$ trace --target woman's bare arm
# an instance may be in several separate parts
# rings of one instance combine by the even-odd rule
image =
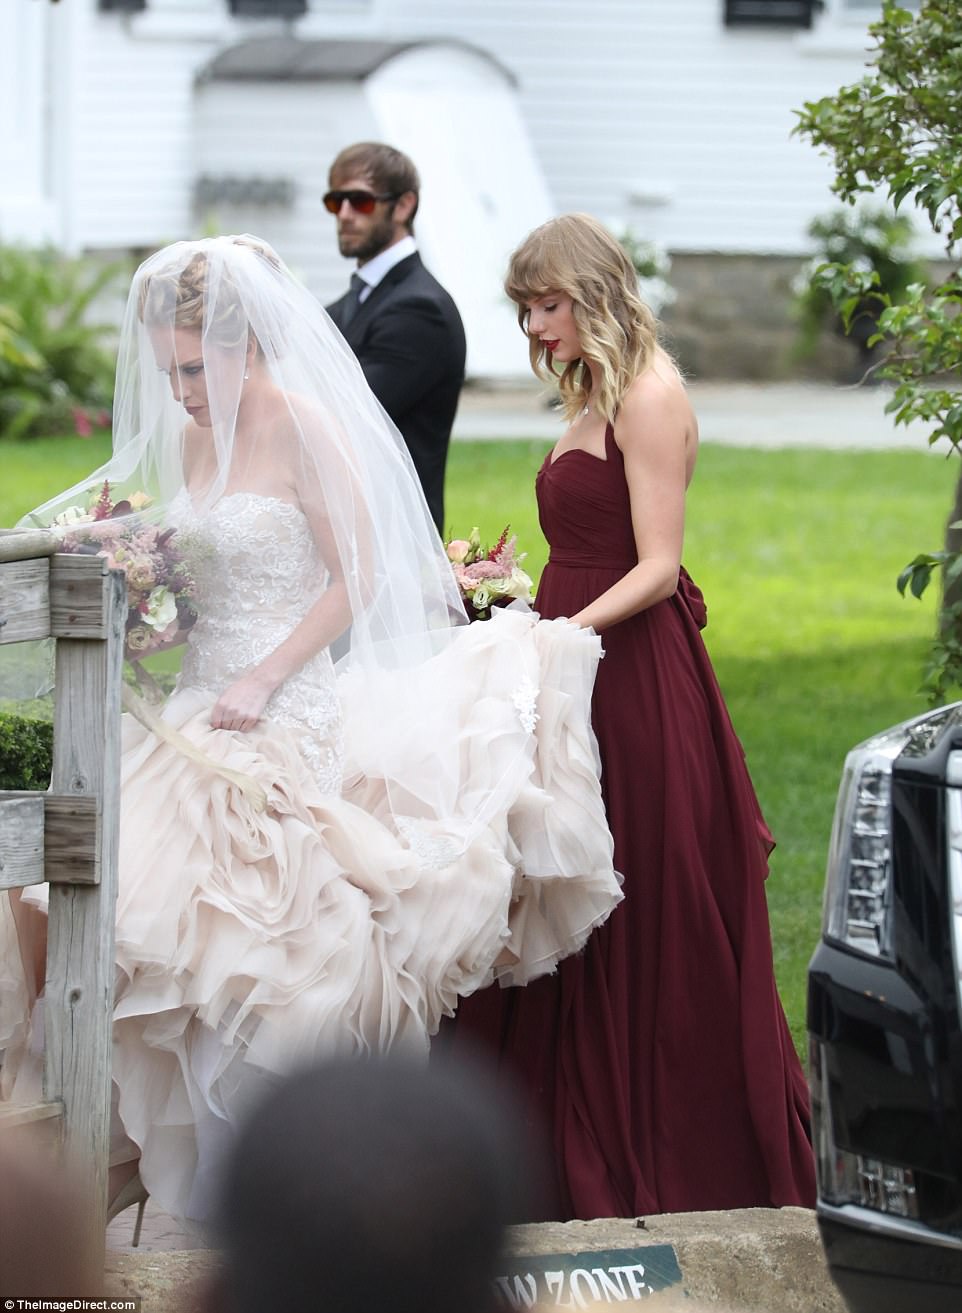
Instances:
[[[694,421],[681,381],[652,369],[635,381],[624,398],[614,425],[615,440],[623,455],[638,562],[620,580],[570,619],[601,632],[672,595],[676,590],[683,543],[685,494],[688,472],[688,442]]]

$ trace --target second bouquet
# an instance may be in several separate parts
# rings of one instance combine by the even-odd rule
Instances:
[[[448,557],[451,562],[469,620],[488,620],[493,606],[505,606],[516,600],[532,602],[532,580],[520,566],[526,554],[518,554],[515,535],[508,536],[510,526],[506,526],[493,548],[482,547],[478,526],[471,529],[468,539],[453,539],[445,544]]]

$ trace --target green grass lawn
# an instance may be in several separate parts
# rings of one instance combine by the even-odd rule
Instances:
[[[75,436],[20,442],[0,441],[0,526],[10,526],[30,510],[82,478],[104,462],[110,454],[110,443],[108,434],[100,432],[90,439],[82,439]]]
[[[847,748],[876,731],[925,708],[917,689],[935,602],[900,598],[894,585],[897,572],[916,551],[938,547],[956,473],[955,463],[921,452],[757,451],[705,446],[689,499],[686,564],[709,600],[707,641],[769,823],[778,841],[768,888],[779,983],[797,1045],[803,1050],[806,965],[818,934],[825,855],[840,770]],[[447,508],[448,527],[460,537],[477,524],[485,541],[493,541],[508,521],[528,554],[527,567],[536,578],[547,556],[534,507],[533,479],[547,448],[543,442],[456,443],[451,452]],[[106,438],[72,438],[27,444],[1,443],[0,522],[5,524],[98,464],[107,453]]]

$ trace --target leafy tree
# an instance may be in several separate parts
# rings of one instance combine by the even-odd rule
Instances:
[[[865,299],[844,323],[820,274],[827,263],[847,265],[857,270],[878,273],[878,290],[888,293],[893,302],[901,302],[910,286],[928,280],[926,265],[913,254],[915,230],[907,215],[897,215],[884,208],[865,205],[858,208],[842,207],[814,218],[808,227],[808,235],[815,241],[816,253],[793,280],[794,310],[799,326],[796,354],[802,356],[813,353],[825,329],[851,334],[859,351],[858,379],[862,377],[875,360],[878,347],[869,345],[878,332],[878,315],[881,308],[874,296]]]
[[[886,190],[894,207],[911,206],[925,214],[933,230],[942,236],[951,271],[937,286],[912,285],[897,304],[880,285],[877,272],[837,263],[825,265],[818,276],[849,325],[870,296],[879,308],[877,338],[889,347],[879,373],[896,384],[888,408],[899,424],[922,418],[931,425],[931,443],[946,439],[958,454],[962,449],[962,393],[958,373],[962,360],[962,274],[959,267],[959,244],[962,240],[962,21],[958,0],[923,0],[916,14],[892,0],[885,0],[882,18],[869,29],[874,41],[866,76],[832,95],[804,105],[795,131],[832,155],[836,175],[832,190],[853,206],[862,194]],[[942,552],[921,554],[905,568],[898,585],[920,597],[935,570],[942,569],[944,586],[940,626],[925,679],[935,702],[943,699],[951,686],[962,685],[962,481]]]

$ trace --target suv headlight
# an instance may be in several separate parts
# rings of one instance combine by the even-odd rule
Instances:
[[[841,1149],[835,1141],[826,1048],[817,1038],[809,1036],[809,1072],[812,1106],[813,1139],[820,1201],[837,1206],[854,1204],[877,1211],[914,1219],[919,1218],[919,1204],[915,1173],[909,1168]]]
[[[838,796],[828,857],[823,914],[823,934],[827,937],[869,956],[890,958],[889,919],[891,896],[891,786],[892,764],[907,743],[914,722],[907,722],[859,745],[847,755]]]

